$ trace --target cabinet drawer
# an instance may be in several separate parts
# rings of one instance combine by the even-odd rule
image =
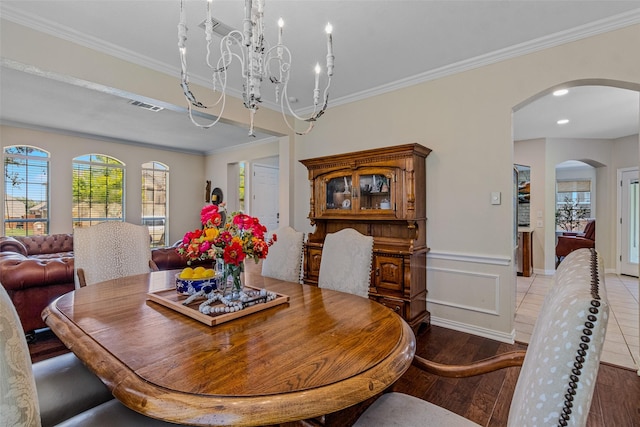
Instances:
[[[404,318],[406,318],[405,302],[402,300],[384,297],[378,296],[371,296],[370,298],[374,300],[395,312]]]
[[[374,257],[373,282],[375,287],[378,288],[378,293],[382,290],[387,290],[397,292],[402,295],[404,283],[404,258],[387,256],[376,254]]]

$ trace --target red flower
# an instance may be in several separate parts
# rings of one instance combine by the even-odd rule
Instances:
[[[205,205],[201,211],[201,221],[203,225],[219,226],[221,222],[221,216],[219,212],[219,209],[217,205]]]
[[[253,226],[254,222],[254,218],[248,215],[241,213],[239,213],[233,217],[233,224],[237,226],[241,230],[249,229]]]
[[[231,245],[225,247],[223,255],[224,262],[227,264],[240,265],[240,263],[244,261],[245,257],[245,253],[244,253],[242,245],[239,243],[234,241]]]

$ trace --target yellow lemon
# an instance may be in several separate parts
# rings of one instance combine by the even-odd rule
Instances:
[[[189,279],[193,278],[194,271],[191,267],[187,267],[183,269],[180,275],[180,278],[185,279]]]
[[[193,271],[193,277],[196,278],[200,278],[204,277],[205,270],[207,270],[203,267],[201,266],[197,266]]]
[[[209,278],[214,277],[214,273],[215,274],[213,269],[206,269],[203,277],[205,278]]]

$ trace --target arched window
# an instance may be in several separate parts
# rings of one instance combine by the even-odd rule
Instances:
[[[105,221],[124,221],[124,167],[124,163],[110,156],[95,154],[76,157],[73,161],[73,176],[72,187],[73,197],[72,218],[74,227],[87,227]]]
[[[166,246],[168,235],[168,191],[169,169],[166,165],[153,161],[142,164],[142,224],[148,225],[151,237],[151,247],[157,247]]]
[[[9,146],[4,149],[4,235],[9,236],[24,236],[48,234],[49,228],[48,206],[49,202],[49,153],[36,147],[28,146]]]

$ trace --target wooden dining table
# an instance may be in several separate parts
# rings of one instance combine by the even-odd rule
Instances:
[[[247,274],[246,284],[288,296],[287,302],[222,323],[210,326],[149,299],[149,293],[175,288],[175,271],[160,271],[112,280],[78,289],[56,299],[42,313],[45,322],[69,349],[79,357],[109,388],[115,397],[128,407],[150,417],[182,424],[252,426],[272,425],[312,418],[336,412],[369,399],[393,384],[410,367],[415,351],[415,336],[406,322],[394,312],[372,300],[341,292]]]

